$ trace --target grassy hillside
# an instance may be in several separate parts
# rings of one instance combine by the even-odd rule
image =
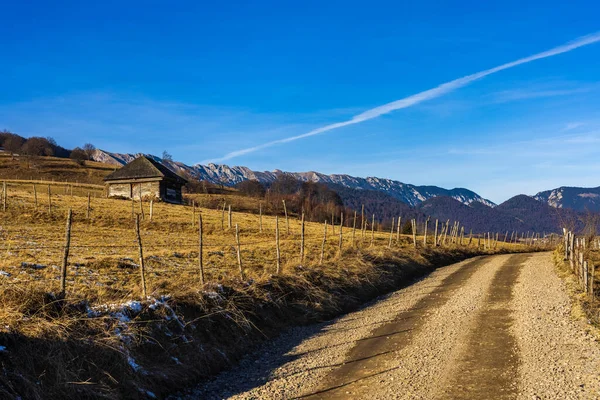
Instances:
[[[34,180],[39,181],[62,182],[93,184],[99,185],[103,183],[102,179],[107,175],[115,170],[115,166],[91,161],[85,161],[81,163],[67,158],[47,157],[13,157],[5,152],[0,152],[0,180]]]

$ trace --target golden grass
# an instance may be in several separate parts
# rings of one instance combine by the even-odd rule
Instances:
[[[90,218],[86,219],[87,207],[86,190],[76,191],[73,196],[64,194],[60,189],[52,197],[52,207],[49,213],[47,198],[38,191],[38,208],[34,209],[32,185],[12,183],[9,187],[8,210],[0,215],[0,269],[12,276],[0,278],[0,285],[36,284],[48,291],[57,291],[59,270],[64,250],[65,225],[67,210],[73,209],[73,219],[68,274],[68,294],[97,302],[113,301],[117,299],[139,297],[138,249],[132,213],[141,213],[140,202],[102,198],[102,191],[93,192]],[[155,296],[199,287],[198,246],[199,242],[197,217],[201,214],[203,218],[204,265],[207,281],[222,281],[236,278],[239,274],[236,255],[235,224],[239,225],[243,269],[247,276],[255,279],[273,274],[276,268],[275,217],[263,214],[263,232],[259,232],[259,215],[232,211],[232,228],[228,227],[227,211],[223,224],[221,210],[197,208],[194,219],[193,207],[155,202],[151,221],[148,201],[141,204],[145,217],[141,224],[149,292]],[[343,255],[350,255],[357,251],[371,253],[412,247],[412,236],[401,235],[399,244],[393,234],[392,249],[388,249],[390,232],[375,232],[372,247],[370,230],[363,236],[359,228],[355,232],[354,246],[352,246],[352,228],[343,227]],[[301,222],[296,218],[289,218],[289,234],[284,216],[279,217],[281,256],[284,273],[293,271],[300,263],[300,238]],[[307,222],[305,226],[305,253],[304,266],[316,266],[319,260],[323,236],[323,224]],[[327,266],[338,267],[341,261],[338,254],[339,228],[328,226],[324,260]],[[231,202],[237,205],[243,203],[258,203],[257,200],[236,196],[194,195],[197,204]],[[499,247],[512,248],[516,246],[499,242]],[[45,266],[40,269],[21,263],[30,263]]]

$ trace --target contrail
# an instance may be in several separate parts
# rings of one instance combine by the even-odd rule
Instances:
[[[303,134],[267,142],[259,145],[227,153],[222,157],[210,161],[214,162],[224,161],[279,144],[290,142],[316,135],[342,127],[363,122],[400,109],[407,108],[425,101],[439,97],[463,87],[473,82],[489,75],[527,63],[561,54],[600,41],[600,31],[574,40],[563,45],[514,61],[444,83],[434,88],[376,107],[359,114],[346,121],[331,124],[315,129]]]

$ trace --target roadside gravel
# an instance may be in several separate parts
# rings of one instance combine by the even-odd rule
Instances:
[[[600,347],[592,334],[585,331],[585,321],[572,319],[570,301],[565,284],[557,275],[548,253],[534,254],[525,264],[514,290],[515,323],[513,327],[513,334],[517,337],[521,360],[520,371],[520,397],[528,399],[600,399]]]

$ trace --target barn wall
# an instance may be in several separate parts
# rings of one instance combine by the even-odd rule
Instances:
[[[110,184],[108,188],[109,197],[123,197],[130,198],[131,193],[130,184],[127,184],[123,183],[121,184]]]
[[[108,189],[109,197],[119,197],[130,198],[139,199],[141,194],[142,199],[155,198],[159,198],[161,189],[159,181],[149,181],[151,182],[111,183],[109,184]]]
[[[156,198],[160,197],[160,184],[157,180],[156,182],[152,182],[134,183],[133,186],[133,195],[135,199],[140,199],[140,193],[142,198]]]

